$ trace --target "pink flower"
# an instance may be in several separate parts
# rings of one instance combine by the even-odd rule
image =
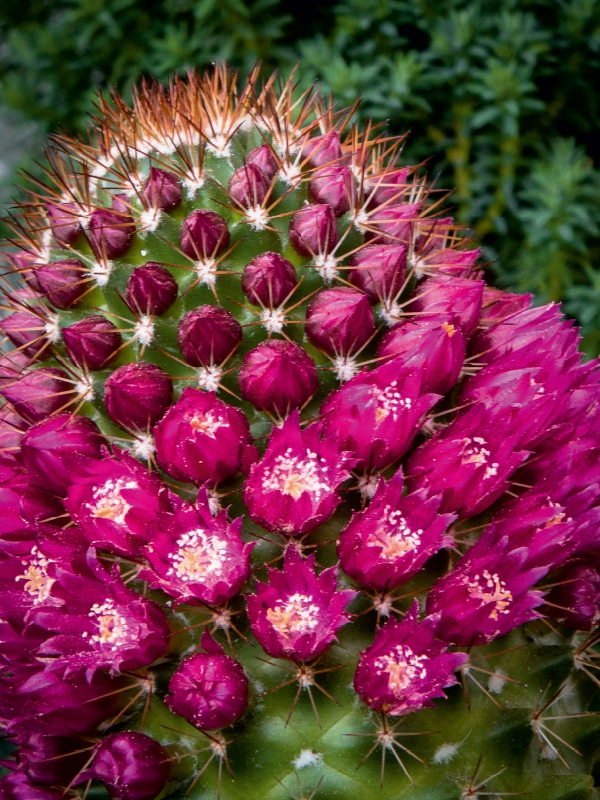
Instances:
[[[270,568],[268,572],[268,585],[257,581],[255,594],[247,597],[247,606],[252,632],[265,651],[274,658],[284,658],[299,662],[311,662],[323,653],[336,639],[337,631],[349,621],[349,616],[345,609],[358,593],[350,590],[337,590],[337,566],[324,570],[317,576],[315,572],[315,555],[304,560],[293,546],[288,546],[285,553],[283,571]]]
[[[394,359],[370,371],[364,370],[327,398],[321,410],[325,433],[338,440],[340,450],[350,451],[356,458],[358,467],[362,469],[382,469],[392,464],[404,454],[422,425],[425,414],[440,399],[438,394],[422,394],[421,389],[422,376],[420,372],[402,368],[400,359]]]
[[[330,518],[341,500],[337,489],[349,476],[349,468],[354,464],[348,453],[341,452],[331,438],[321,437],[322,425],[316,422],[301,431],[298,412],[294,411],[279,428],[274,426],[264,458],[252,467],[244,491],[244,499],[251,519],[268,530],[294,536],[309,532]]]
[[[551,573],[552,582],[556,584],[546,596],[549,605],[543,607],[542,611],[549,616],[556,618],[561,624],[573,629],[581,631],[589,631],[596,627],[600,619],[600,574],[597,569],[582,562],[574,562],[557,572]]]
[[[446,644],[436,639],[440,615],[430,615],[418,623],[418,604],[416,600],[401,622],[392,617],[377,632],[373,644],[361,653],[354,680],[354,688],[363,701],[376,712],[384,712],[393,716],[400,716],[433,706],[432,699],[445,696],[443,689],[458,683],[453,672],[469,658],[466,653],[448,653]]]
[[[430,557],[452,541],[443,533],[456,517],[451,514],[437,514],[440,503],[440,497],[429,497],[422,491],[402,497],[403,477],[400,469],[387,483],[381,478],[376,493],[365,511],[354,513],[349,524],[341,531],[338,546],[338,553],[342,569],[362,587],[380,592],[385,592],[403,584],[416,574]]]
[[[176,480],[199,484],[208,483],[218,483],[235,474],[254,453],[248,421],[242,411],[229,405],[218,399],[214,395],[187,387],[178,402],[170,408],[155,429],[156,452],[159,463],[164,470]]]
[[[415,298],[410,304],[407,310],[411,312],[419,312],[424,314],[435,313],[450,313],[456,315],[466,338],[472,335],[477,327],[481,311],[483,291],[485,285],[483,280],[473,280],[439,275],[441,276],[431,277],[419,284],[415,292]]]
[[[255,543],[244,544],[241,538],[242,517],[228,525],[226,510],[221,511],[213,518],[210,511],[206,491],[201,489],[196,506],[183,505],[173,513],[159,515],[156,524],[157,528],[151,542],[144,550],[151,567],[140,574],[141,579],[149,581],[154,588],[161,588],[179,603],[197,604],[199,602],[219,606],[224,604],[239,592],[251,575],[250,555]]]

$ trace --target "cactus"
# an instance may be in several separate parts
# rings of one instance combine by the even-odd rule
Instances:
[[[440,198],[417,169],[402,164],[402,140],[351,125],[353,110],[337,110],[314,90],[300,95],[292,82],[259,84],[257,70],[238,94],[235,75],[219,66],[203,77],[174,78],[169,87],[143,83],[130,109],[119,96],[101,100],[89,144],[57,135],[47,155],[46,181],[32,186],[12,218],[4,286],[1,435],[0,595],[2,650],[0,713],[12,751],[0,788],[1,798],[305,798],[440,800],[526,795],[533,800],[593,799],[600,771],[598,755],[600,566],[599,370],[579,357],[577,331],[555,305],[533,308],[530,298],[485,286],[479,252],[440,209]]]

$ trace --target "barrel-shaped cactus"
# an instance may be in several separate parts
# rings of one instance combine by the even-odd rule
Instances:
[[[206,75],[141,86],[130,108],[117,96],[101,100],[89,143],[58,135],[49,149],[45,180],[33,186],[13,214],[3,282],[0,447],[0,716],[13,749],[0,798],[245,798],[453,800],[521,794],[535,800],[592,800],[600,778],[598,622],[600,618],[600,370],[578,354],[578,332],[555,305],[532,307],[531,298],[487,287],[480,257],[419,170],[403,164],[401,139],[352,125],[352,113],[274,77],[260,84],[257,70],[238,93],[234,74],[219,66]]]

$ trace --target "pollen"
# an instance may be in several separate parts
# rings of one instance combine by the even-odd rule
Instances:
[[[290,596],[287,601],[279,600],[273,609],[267,609],[267,619],[281,637],[288,640],[294,634],[305,634],[313,632],[318,626],[320,619],[320,610],[318,605],[314,603],[312,596],[298,593]]]
[[[497,573],[491,573],[487,570],[484,570],[481,575],[475,575],[473,580],[463,579],[468,587],[469,596],[480,601],[482,606],[491,603],[495,604],[489,614],[489,619],[498,620],[499,614],[506,614],[510,613],[510,606],[514,599],[512,593],[506,587],[506,583],[500,579]]]
[[[421,543],[423,530],[411,531],[405,519],[399,510],[392,510],[391,506],[387,505],[384,510],[384,517],[374,534],[368,536],[366,543],[368,547],[381,547],[380,557],[387,561],[393,561],[417,549]]]
[[[445,331],[449,338],[450,338],[454,335],[455,331],[456,330],[454,325],[450,324],[451,323],[444,322],[441,327]]]
[[[467,464],[472,463],[478,466],[482,466],[488,463],[488,460],[491,454],[489,450],[484,447],[486,443],[485,439],[478,437],[464,439],[465,447],[462,454],[461,464]],[[497,470],[498,464],[496,464],[491,466]],[[486,472],[485,478],[491,477]],[[490,474],[496,474],[495,471]]]
[[[125,525],[126,516],[132,507],[122,496],[123,489],[137,489],[138,485],[135,480],[122,478],[108,480],[101,487],[94,487],[93,494],[94,503],[86,504],[86,508],[90,509],[93,517],[110,520],[121,526]]]
[[[185,582],[200,582],[211,588],[226,577],[226,569],[227,563],[230,559],[226,540],[203,529],[197,529],[184,533],[177,541],[177,550],[169,554],[168,559],[174,565],[168,569],[167,575],[172,575]]]
[[[50,595],[50,591],[55,579],[48,576],[47,569],[49,564],[49,560],[39,552],[36,546],[33,546],[30,560],[23,560],[22,563],[26,568],[24,573],[15,577],[15,581],[25,581],[24,589],[33,599],[33,604],[36,605],[43,603]]]
[[[114,651],[118,650],[121,646],[134,643],[136,638],[126,617],[122,615],[112,598],[107,598],[103,604],[94,603],[88,615],[98,626],[98,633],[90,636],[89,641]]]
[[[390,690],[395,694],[403,691],[417,680],[424,680],[427,675],[427,670],[424,664],[429,658],[424,655],[416,655],[407,644],[399,644],[394,647],[391,652],[378,657],[373,663],[377,674],[387,673],[388,685]]]
[[[391,413],[393,422],[397,422],[400,409],[410,410],[412,403],[411,398],[403,398],[397,390],[397,381],[395,380],[383,390],[375,386],[372,390],[372,394],[375,401],[375,425],[376,429]]]
[[[212,439],[216,438],[215,433],[222,427],[229,427],[229,424],[224,420],[223,416],[217,416],[213,410],[206,413],[196,412],[189,420],[191,428],[196,432],[204,434]]]
[[[292,496],[294,500],[298,500],[304,492],[308,492],[315,503],[319,503],[323,496],[331,491],[331,486],[327,477],[328,469],[323,463],[323,458],[320,464],[316,453],[308,451],[304,459],[292,455],[292,449],[288,448],[285,454],[276,457],[273,467],[266,469],[262,484],[265,491],[278,491],[285,495]]]

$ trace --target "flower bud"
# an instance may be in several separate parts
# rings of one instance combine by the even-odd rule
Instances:
[[[429,497],[423,492],[418,492],[402,497],[403,475],[400,469],[387,484],[381,478],[376,493],[365,511],[354,513],[349,524],[341,531],[338,546],[338,553],[342,569],[362,587],[380,592],[386,592],[403,584],[415,575],[432,555],[452,542],[443,533],[456,517],[450,514],[439,514],[440,497]]]
[[[204,209],[195,209],[184,221],[180,229],[180,245],[182,250],[191,260],[198,261],[216,257],[228,247],[230,239],[230,234],[225,220],[215,212]]]
[[[108,735],[96,745],[91,766],[79,775],[75,785],[83,783],[91,779],[103,782],[110,796],[116,800],[153,800],[159,795],[166,784],[170,773],[170,761],[167,753],[160,744],[148,736],[139,732],[127,731]]]
[[[34,784],[24,770],[18,769],[4,776],[0,781],[0,800],[64,800],[64,794],[62,790]]]
[[[479,323],[484,285],[484,281],[476,281],[467,279],[441,276],[427,279],[418,285],[415,298],[408,307],[409,312],[418,312],[424,314],[448,313],[457,315],[461,327],[466,338],[472,335]]]
[[[251,303],[272,309],[281,306],[297,285],[298,281],[296,271],[292,264],[282,256],[273,252],[266,252],[257,256],[246,265],[242,277],[242,288],[246,296]]]
[[[293,411],[280,428],[273,427],[267,449],[261,461],[253,465],[244,489],[244,499],[251,519],[268,530],[292,536],[309,532],[330,518],[341,500],[338,491],[340,486],[349,476],[349,470],[355,462],[329,438],[321,438],[322,424],[314,423],[301,431],[298,411]]]
[[[448,314],[437,314],[410,321],[403,321],[398,323],[385,333],[378,346],[377,358],[396,357],[396,363],[403,367],[423,371],[422,392],[434,392],[441,395],[445,394],[457,383],[463,366],[466,353],[466,340],[455,316]]]
[[[134,269],[128,280],[125,299],[128,306],[134,314],[143,315],[160,316],[175,302],[178,292],[178,286],[176,280],[167,269],[157,262],[148,262],[143,265]]]
[[[245,164],[257,167],[266,177],[271,182],[279,170],[278,164],[269,145],[264,144],[255,148],[248,154],[244,160]]]
[[[20,348],[30,359],[35,359],[42,349],[47,350],[48,343],[46,322],[43,317],[28,311],[18,311],[3,318],[0,322],[0,329],[16,348]]]
[[[152,532],[149,527],[159,513],[171,511],[167,489],[156,474],[125,453],[118,451],[116,456],[94,461],[84,466],[72,479],[68,491],[67,509],[91,544],[115,554],[127,556],[137,556],[141,547],[149,542]]]
[[[140,578],[149,582],[153,588],[160,588],[176,600],[177,604],[222,606],[238,593],[251,575],[250,555],[255,543],[244,544],[240,536],[242,521],[241,517],[228,526],[227,512],[223,510],[212,516],[206,490],[200,490],[196,506],[183,505],[173,513],[159,514],[156,523],[156,530],[149,545],[143,549],[151,567],[140,574]]]
[[[349,281],[368,296],[373,302],[392,301],[401,290],[405,278],[406,268],[406,247],[402,245],[371,245],[362,248],[352,256],[351,263],[352,269],[349,274]]]
[[[248,705],[249,689],[248,680],[240,663],[226,655],[221,647],[214,640],[206,630],[202,636],[201,643],[206,652],[197,654],[183,661],[173,675],[169,684],[170,694],[166,696],[165,703],[171,710],[202,730],[216,730],[230,725],[245,713]]]
[[[439,400],[439,394],[423,394],[421,388],[422,376],[420,372],[400,367],[397,358],[369,372],[365,369],[327,398],[321,410],[325,433],[336,439],[340,450],[350,452],[356,459],[358,468],[367,470],[382,469],[394,463],[405,453],[421,426],[426,412]]]
[[[6,386],[12,384],[15,380],[19,378],[24,371],[31,363],[31,359],[21,351],[17,350],[12,350],[1,355],[0,360],[0,391]]]
[[[472,250],[462,250],[446,248],[447,249],[440,249],[432,253],[428,253],[426,257],[426,264],[429,269],[435,268],[435,272],[439,274],[445,274],[456,278],[471,279],[477,279],[478,275],[474,267],[481,254],[481,249],[477,248]]]
[[[322,654],[336,639],[336,632],[349,621],[349,615],[344,610],[358,593],[351,590],[337,590],[338,567],[331,567],[316,575],[314,554],[304,560],[294,547],[288,547],[285,552],[283,570],[268,569],[268,584],[256,581],[256,594],[247,596],[247,606],[252,632],[263,648],[271,657],[292,659],[297,662],[310,662]]]
[[[312,300],[307,308],[305,329],[307,337],[312,344],[332,357],[350,355],[360,350],[373,335],[375,331],[373,312],[367,295],[348,287],[336,287],[318,293]]]
[[[18,744],[18,749],[15,754],[19,769],[24,771],[29,779],[37,784],[48,785],[67,785],[86,764],[87,756],[85,752],[75,752],[81,749],[81,739],[52,736],[33,730],[23,730],[10,737]],[[32,795],[27,795],[27,800],[31,800]],[[4,797],[0,790],[0,798]]]
[[[289,232],[290,243],[299,254],[306,257],[313,256],[326,255],[332,252],[338,243],[337,223],[332,208],[327,203],[317,205],[308,205],[303,207],[292,216]]]
[[[173,391],[172,382],[167,374],[156,365],[146,362],[136,362],[120,367],[111,374],[105,383],[104,400],[108,413],[112,420],[122,427],[131,430],[146,431],[157,423],[171,404]]]
[[[42,421],[28,430],[23,439],[21,447],[21,454],[31,484],[62,496],[66,494],[67,489],[80,473],[82,468],[88,461],[101,458],[101,447],[105,442],[95,422],[86,417],[63,413]]]
[[[395,245],[406,244],[410,242],[413,229],[418,219],[422,204],[417,202],[386,206],[381,209],[376,209],[370,214],[368,223],[369,227],[365,235],[365,240],[383,244]]]
[[[339,217],[348,212],[355,201],[355,184],[354,177],[349,167],[339,165],[335,166],[326,166],[322,167],[312,174],[308,188],[309,196],[312,202],[319,204],[329,204],[335,215]]]
[[[243,336],[242,327],[229,311],[218,305],[203,305],[188,312],[180,322],[178,330],[178,343],[181,351],[187,363],[197,367],[222,363],[237,345],[242,341]]]
[[[481,326],[489,327],[497,324],[503,320],[519,312],[530,309],[533,295],[529,294],[512,294],[493,287],[486,286],[483,291],[482,306],[480,321]]]
[[[118,259],[125,255],[130,248],[135,232],[135,225],[129,208],[117,198],[113,198],[113,209],[99,208],[93,211],[90,217],[89,228],[90,243],[97,254],[108,259]]]
[[[319,387],[317,372],[314,362],[304,349],[295,343],[282,340],[270,339],[260,344],[245,356],[238,376],[238,380],[242,396],[253,404],[255,408],[286,416],[292,411],[303,406],[317,391]]]
[[[83,369],[96,370],[101,369],[107,365],[115,355],[121,343],[121,335],[115,325],[101,315],[91,315],[62,330],[63,337],[67,354],[72,363]]]
[[[302,157],[307,161],[309,166],[313,168],[339,161],[343,156],[340,140],[340,135],[338,131],[332,130],[326,134],[310,138],[305,143],[302,148]]]
[[[432,698],[445,697],[443,689],[458,683],[453,673],[469,656],[465,653],[446,653],[447,645],[435,639],[439,622],[439,616],[427,616],[422,622],[418,623],[418,604],[416,600],[400,622],[392,617],[376,633],[374,643],[361,653],[354,679],[354,688],[363,701],[376,712],[384,712],[393,716],[401,716],[433,705]]]
[[[252,164],[245,164],[233,173],[229,181],[228,190],[231,198],[241,206],[245,208],[250,208],[261,205],[265,198],[269,189],[270,184],[265,174],[256,166]]]
[[[154,431],[157,457],[160,466],[176,480],[200,484],[207,482],[218,483],[235,474],[242,466],[247,449],[252,445],[248,421],[241,410],[228,405],[211,394],[187,387],[178,402],[169,409]]]
[[[72,382],[63,370],[55,368],[41,368],[27,372],[23,377],[7,385],[1,390],[1,394],[11,403],[16,413],[30,423],[34,423],[40,421],[62,409],[75,399],[75,389]]]
[[[589,631],[595,628],[600,620],[600,575],[598,570],[584,563],[578,562],[569,565],[551,575],[553,587],[546,597],[548,604],[542,607],[541,612],[558,620],[560,624],[578,631]]]
[[[24,433],[27,424],[6,406],[0,412],[0,469],[6,469],[14,473],[20,471],[22,467],[21,458],[22,458],[21,447],[21,443]]]
[[[70,258],[35,267],[35,275],[41,290],[50,303],[58,309],[65,310],[75,303],[87,291],[89,271],[80,259]]]
[[[148,207],[154,209],[159,209],[166,212],[174,211],[181,203],[183,195],[181,181],[174,173],[151,166],[149,176],[144,185],[142,192],[142,198]]]
[[[364,195],[368,200],[369,206],[374,207],[381,206],[388,202],[399,203],[409,188],[408,179],[412,168],[403,168],[384,172],[370,177],[364,182]]]
[[[67,247],[73,244],[82,232],[79,216],[80,216],[80,210],[76,203],[70,202],[62,203],[47,203],[46,208],[54,238],[59,246]]]

